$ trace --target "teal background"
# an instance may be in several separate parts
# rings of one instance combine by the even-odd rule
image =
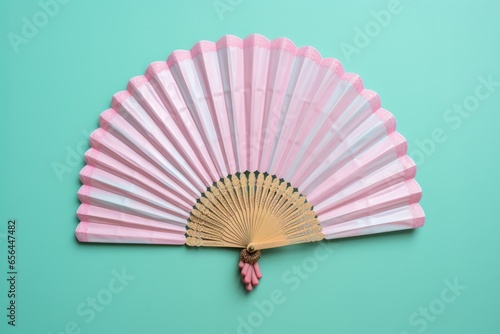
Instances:
[[[39,1],[0,1],[0,105],[0,333],[238,333],[238,318],[259,320],[255,304],[268,299],[280,289],[282,302],[256,326],[239,330],[243,333],[295,333],[312,332],[354,334],[473,333],[492,334],[500,332],[499,249],[500,222],[496,214],[499,196],[500,87],[496,87],[467,118],[446,111],[473,95],[481,77],[500,83],[499,1],[462,1],[400,0],[400,12],[364,46],[351,55],[342,51],[341,43],[354,45],[355,27],[362,29],[373,20],[371,12],[386,9],[391,1],[220,1],[228,6],[220,19],[212,1],[69,1],[15,53],[7,34],[22,34],[23,16],[32,22],[33,15],[42,10]],[[88,134],[98,126],[98,114],[109,107],[113,93],[125,89],[128,78],[142,74],[149,62],[165,59],[174,49],[188,49],[199,40],[215,40],[228,33],[242,37],[258,32],[271,39],[286,36],[300,46],[313,45],[324,56],[341,59],[346,71],[361,74],[366,87],[379,92],[383,105],[396,116],[399,131],[408,139],[409,151],[419,165],[417,178],[424,191],[422,204],[427,216],[426,225],[420,230],[340,240],[324,244],[335,249],[322,261],[316,261],[317,267],[296,285],[287,281],[293,267],[315,259],[316,245],[302,245],[266,252],[260,262],[264,277],[254,292],[244,294],[237,276],[235,250],[169,247],[79,244],[75,238],[78,172],[83,165],[82,152],[88,148]],[[18,290],[16,327],[7,326],[6,235],[8,218],[17,219]],[[115,270],[134,277],[92,318],[77,311],[88,298],[105,297]],[[442,303],[442,292],[451,299],[445,280],[463,286],[451,303]],[[67,167],[59,179],[52,166],[58,163]],[[431,306],[437,314],[426,318],[419,312]],[[425,154],[418,143],[427,145]]]

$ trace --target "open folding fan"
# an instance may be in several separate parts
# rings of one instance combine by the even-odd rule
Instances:
[[[423,225],[425,217],[419,204],[421,189],[415,180],[416,166],[406,154],[407,142],[395,129],[395,120],[389,112],[381,108],[377,94],[364,88],[359,75],[344,72],[339,60],[323,57],[312,47],[297,48],[289,39],[281,38],[271,41],[259,35],[252,35],[242,40],[233,36],[225,36],[216,43],[201,41],[189,51],[174,51],[165,62],[153,62],[144,75],[131,79],[126,90],[113,95],[112,107],[100,115],[100,127],[90,135],[91,147],[85,154],[86,167],[79,173],[83,184],[78,193],[82,203],[77,212],[80,222],[76,230],[78,240],[84,242],[171,244],[206,247],[232,247],[241,249],[239,264],[246,289],[251,290],[261,276],[257,262],[263,249],[336,238],[415,228]]]

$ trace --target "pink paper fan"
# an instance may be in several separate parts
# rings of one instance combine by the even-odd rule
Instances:
[[[201,41],[189,51],[175,51],[163,62],[151,63],[145,75],[131,79],[126,90],[113,95],[112,108],[100,114],[100,127],[90,135],[91,148],[85,155],[86,165],[80,174],[83,185],[78,194],[82,203],[77,213],[80,223],[76,230],[78,240],[84,242],[183,244],[194,246],[233,247],[242,249],[239,265],[245,287],[250,291],[262,276],[257,261],[263,249],[299,243],[415,228],[423,225],[425,217],[419,203],[422,191],[415,180],[416,166],[406,154],[407,142],[396,130],[394,116],[382,108],[377,94],[364,88],[360,76],[344,72],[339,60],[323,57],[312,47],[297,48],[290,40],[283,38],[270,41],[260,35],[252,35],[242,40],[233,36],[225,36],[216,43]]]

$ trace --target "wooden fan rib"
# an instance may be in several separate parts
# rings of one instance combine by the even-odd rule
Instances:
[[[187,232],[188,237],[193,237],[197,239],[219,241],[223,243],[232,244],[238,244],[244,246],[238,238],[231,237],[231,235],[222,233],[222,231],[218,231],[204,228],[204,226],[198,227],[200,226],[192,226]]]
[[[219,221],[210,218],[203,215],[203,213],[198,211],[193,210],[193,214],[189,219],[194,222],[205,226],[211,229],[215,230],[224,231],[230,235],[236,240],[240,240],[240,242],[243,246],[245,243],[245,238],[241,235],[237,229],[233,229],[233,225],[228,225],[229,229],[225,229],[225,224]]]
[[[190,237],[186,238],[186,243],[188,246],[207,247],[224,247],[241,248],[241,245],[235,244],[225,243],[218,241],[205,240],[192,238],[193,237]]]
[[[240,176],[241,187],[241,191],[243,199],[244,209],[243,216],[244,228],[247,233],[251,229],[250,220],[250,208],[249,195],[249,191],[248,180],[245,174],[246,173],[241,173]]]
[[[245,248],[252,245],[257,249],[263,249],[322,239],[321,228],[311,204],[307,202],[306,197],[295,191],[288,183],[270,175],[258,172],[249,172],[248,176],[244,173],[231,175],[218,181],[204,193],[192,212],[188,226],[192,231],[187,234],[192,244],[227,247],[238,247]]]
[[[232,188],[233,186],[233,192],[235,195],[237,202],[238,206],[237,210],[240,215],[241,219],[240,223],[245,235],[249,235],[248,221],[246,217],[247,216],[246,207],[244,203],[243,194],[241,193],[245,191],[242,189],[242,185],[237,175],[233,175],[231,178]]]
[[[227,178],[222,181],[217,182],[217,185],[221,191],[222,195],[228,204],[229,205],[229,209],[233,214],[233,218],[226,222],[230,225],[232,224],[235,230],[238,230],[240,235],[242,236],[243,240],[246,240],[247,235],[242,227],[242,218],[239,212],[235,209],[237,205],[234,200],[234,196],[232,193],[232,189],[231,184]],[[229,189],[225,186],[227,182]]]

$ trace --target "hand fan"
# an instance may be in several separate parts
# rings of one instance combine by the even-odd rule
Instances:
[[[250,290],[257,285],[261,274],[257,261],[263,249],[309,242],[421,227],[426,219],[420,206],[421,190],[415,179],[416,165],[406,154],[407,142],[395,129],[395,118],[381,107],[378,94],[365,89],[358,75],[344,72],[339,60],[323,57],[312,47],[297,48],[289,39],[281,38],[271,41],[259,35],[251,35],[243,40],[233,36],[225,36],[216,43],[201,41],[189,51],[174,51],[165,62],[153,62],[144,75],[132,78],[126,90],[113,95],[112,107],[100,115],[100,127],[90,135],[91,148],[85,154],[86,165],[79,174],[82,182],[78,195],[82,203],[77,212],[80,222],[76,230],[78,241],[89,242],[166,244],[202,247],[232,247],[241,249],[239,265],[245,287]]]

